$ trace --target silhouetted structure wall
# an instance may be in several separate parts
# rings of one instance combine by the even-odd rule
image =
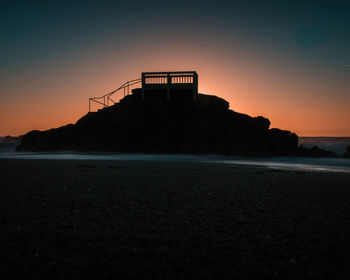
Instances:
[[[166,91],[166,99],[170,101],[172,92],[181,90],[182,91],[189,91],[192,95],[195,101],[198,93],[198,76],[197,72],[193,71],[182,71],[178,72],[142,72],[142,101],[145,97],[145,92],[149,91],[162,90]]]

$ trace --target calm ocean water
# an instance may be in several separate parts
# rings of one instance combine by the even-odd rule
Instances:
[[[27,159],[25,160],[36,159],[65,160],[129,160],[158,161],[175,161],[198,162],[203,162],[217,164],[251,165],[255,166],[259,166],[276,169],[302,171],[325,172],[335,172],[350,173],[350,159],[338,158],[311,158],[289,157],[259,158],[247,158],[230,156],[210,155],[190,155],[178,154],[174,155],[160,154],[138,154],[116,153],[83,153],[66,151],[62,152],[15,152],[16,143],[6,144],[0,142],[0,159]],[[302,138],[300,144],[309,147],[317,145],[323,148],[334,151],[340,154],[344,151],[346,146],[350,144],[350,138],[331,138]]]

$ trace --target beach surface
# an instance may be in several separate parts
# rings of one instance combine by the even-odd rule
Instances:
[[[292,171],[250,166],[200,162],[123,160],[65,160],[1,159],[0,164],[0,273],[2,279],[18,277],[29,279],[75,279],[79,277],[93,277],[99,279],[110,279],[113,275],[122,279],[224,279],[235,277],[242,279],[329,279],[348,279],[350,258],[350,173]]]

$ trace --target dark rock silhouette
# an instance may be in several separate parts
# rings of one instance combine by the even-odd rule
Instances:
[[[0,142],[5,143],[12,143],[21,141],[21,140],[23,136],[23,135],[16,136],[12,136],[8,135],[4,137],[0,137]]]
[[[286,130],[282,130],[275,128],[273,128],[269,130],[268,139],[268,151],[273,154],[276,155],[295,155],[296,149],[298,145],[298,137],[297,135]]]
[[[85,150],[150,153],[213,153],[235,155],[258,156],[293,155],[297,154],[298,136],[291,132],[273,128],[269,129],[270,121],[263,117],[253,117],[230,110],[228,102],[221,98],[214,96],[199,94],[195,102],[190,99],[174,99],[167,101],[163,98],[147,98],[142,102],[140,89],[135,89],[132,95],[128,95],[118,103],[95,112],[88,113],[74,124],[44,131],[31,131],[24,136],[17,150],[31,150],[35,151],[52,150]]]
[[[337,155],[335,152],[322,149],[317,146],[311,147],[313,148],[308,148],[301,146],[299,146],[298,149],[298,156],[307,157],[337,157]]]
[[[344,158],[350,158],[350,145],[348,146],[347,146],[344,154]]]

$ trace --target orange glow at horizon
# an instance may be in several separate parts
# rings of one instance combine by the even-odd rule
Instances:
[[[350,136],[350,115],[347,108],[350,103],[346,88],[335,83],[329,85],[326,80],[319,80],[302,69],[295,66],[284,67],[267,56],[255,55],[253,50],[248,51],[238,45],[231,48],[223,48],[215,43],[201,46],[192,41],[184,44],[170,42],[160,43],[154,42],[137,47],[97,52],[93,57],[88,53],[72,58],[56,58],[27,71],[17,72],[9,86],[0,89],[6,96],[0,105],[0,136],[24,134],[31,130],[44,130],[74,123],[88,111],[88,98],[100,96],[117,88],[126,81],[140,77],[142,71],[170,71],[195,70],[199,75],[199,92],[216,95],[225,99],[230,103],[230,109],[253,116],[261,115],[270,119],[272,127],[289,130],[301,136]],[[332,91],[344,92],[344,97],[339,100],[332,100]],[[24,96],[18,94],[25,92]]]

